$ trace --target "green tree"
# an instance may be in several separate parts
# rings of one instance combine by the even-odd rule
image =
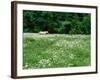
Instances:
[[[23,31],[26,32],[32,32],[36,33],[34,32],[45,31],[49,31],[49,33],[53,33],[66,34],[90,34],[91,29],[90,25],[91,27],[91,21],[90,23],[91,17],[91,15],[86,13],[75,13],[63,12],[59,12],[43,11],[35,11],[27,10],[23,10]]]

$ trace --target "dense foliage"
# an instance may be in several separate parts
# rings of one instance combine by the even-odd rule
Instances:
[[[36,33],[40,31],[48,31],[49,33],[53,33],[68,34],[90,34],[91,29],[90,25],[91,27],[91,21],[90,21],[91,19],[90,14],[86,13],[76,13],[62,12],[58,12],[42,11],[35,11],[27,10],[23,10],[23,31],[26,32],[31,32]]]

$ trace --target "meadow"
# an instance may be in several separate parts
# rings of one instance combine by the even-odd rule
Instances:
[[[92,64],[90,64],[91,60],[90,58],[91,54],[90,56],[91,50],[90,35],[84,35],[76,34],[78,35],[73,34],[75,35],[59,34],[49,34],[41,35],[37,33],[24,33],[23,36],[23,69],[31,69],[35,68],[33,69],[42,68],[52,68],[69,67],[75,67],[88,66]]]

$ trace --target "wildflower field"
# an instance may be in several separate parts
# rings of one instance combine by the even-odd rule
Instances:
[[[90,56],[91,56],[90,54],[91,52],[90,47],[91,49],[90,42],[90,35],[75,35],[59,34],[49,34],[41,35],[37,33],[38,34],[34,33],[24,33],[23,38],[23,69],[44,68],[53,68],[70,67],[87,66],[91,65],[90,62],[91,61]]]

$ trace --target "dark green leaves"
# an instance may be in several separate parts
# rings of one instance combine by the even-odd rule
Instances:
[[[86,13],[77,13],[61,12],[57,12],[41,11],[35,11],[27,10],[23,10],[23,31],[25,32],[29,32],[36,33],[40,31],[49,31],[49,33],[65,34],[90,34],[91,32],[90,33],[91,29],[91,15]]]

